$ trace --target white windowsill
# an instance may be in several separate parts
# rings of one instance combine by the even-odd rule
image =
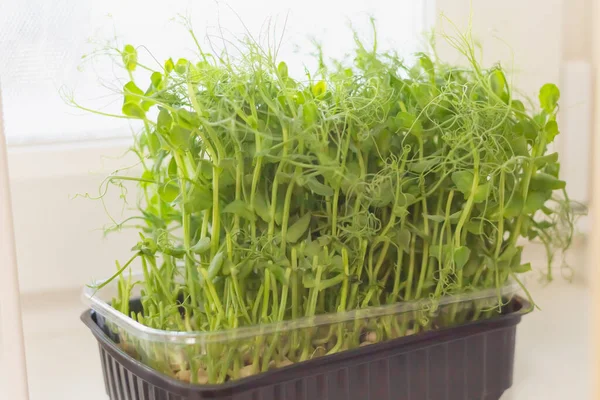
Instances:
[[[115,138],[111,139],[91,140],[58,143],[17,145],[8,146],[8,152],[10,175],[11,180],[15,181],[53,177],[84,176],[90,174],[109,173],[115,169],[135,163],[135,157],[126,153],[132,142],[132,138]]]

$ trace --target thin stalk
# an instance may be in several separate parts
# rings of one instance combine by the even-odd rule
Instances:
[[[409,258],[409,262],[407,282],[406,288],[405,299],[407,301],[413,299],[412,294],[415,266],[416,234],[411,235]],[[416,204],[414,214],[414,221],[416,222],[421,217],[419,211],[420,204]]]
[[[211,257],[215,256],[219,250],[220,244],[220,223],[219,200],[219,182],[220,168],[215,165],[213,168],[213,195],[212,204],[211,247]]]

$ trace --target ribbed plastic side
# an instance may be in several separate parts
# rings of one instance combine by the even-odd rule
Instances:
[[[292,367],[265,373],[254,377],[219,385],[195,386],[181,383],[149,369],[119,349],[94,322],[91,311],[87,311],[81,317],[98,339],[107,394],[111,400],[202,400],[209,399],[234,400],[497,400],[512,384],[516,326],[522,315],[516,313],[457,327],[395,340],[301,363]]]

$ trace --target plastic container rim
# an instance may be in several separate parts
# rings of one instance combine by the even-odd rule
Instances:
[[[138,338],[155,342],[165,342],[187,344],[200,344],[253,337],[263,335],[350,321],[358,319],[379,317],[425,310],[430,308],[483,299],[512,296],[518,293],[520,286],[516,280],[511,280],[501,288],[493,288],[454,295],[443,296],[437,301],[430,299],[423,299],[347,311],[301,317],[297,319],[229,329],[211,332],[199,331],[169,331],[148,327],[136,321],[112,307],[109,303],[103,300],[98,296],[104,289],[97,290],[93,287],[103,284],[107,280],[97,280],[93,284],[84,287],[82,293],[83,302],[105,319]],[[131,274],[131,279],[142,278],[143,274],[140,272]],[[105,287],[117,285],[115,281]]]

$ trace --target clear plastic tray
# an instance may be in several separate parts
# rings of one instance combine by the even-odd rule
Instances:
[[[491,318],[498,315],[501,301],[503,305],[521,289],[516,282],[509,282],[504,287],[471,292],[455,296],[446,296],[435,302],[427,299],[337,313],[320,315],[279,322],[212,332],[189,332],[160,330],[144,326],[111,307],[109,302],[117,295],[117,279],[99,290],[85,286],[83,293],[84,300],[96,313],[96,322],[124,351],[152,368],[177,379],[193,383],[220,383],[253,375],[318,357],[431,330],[437,330],[477,320]],[[132,309],[139,308],[139,302],[131,301]],[[142,275],[133,275],[132,280],[140,279]]]

